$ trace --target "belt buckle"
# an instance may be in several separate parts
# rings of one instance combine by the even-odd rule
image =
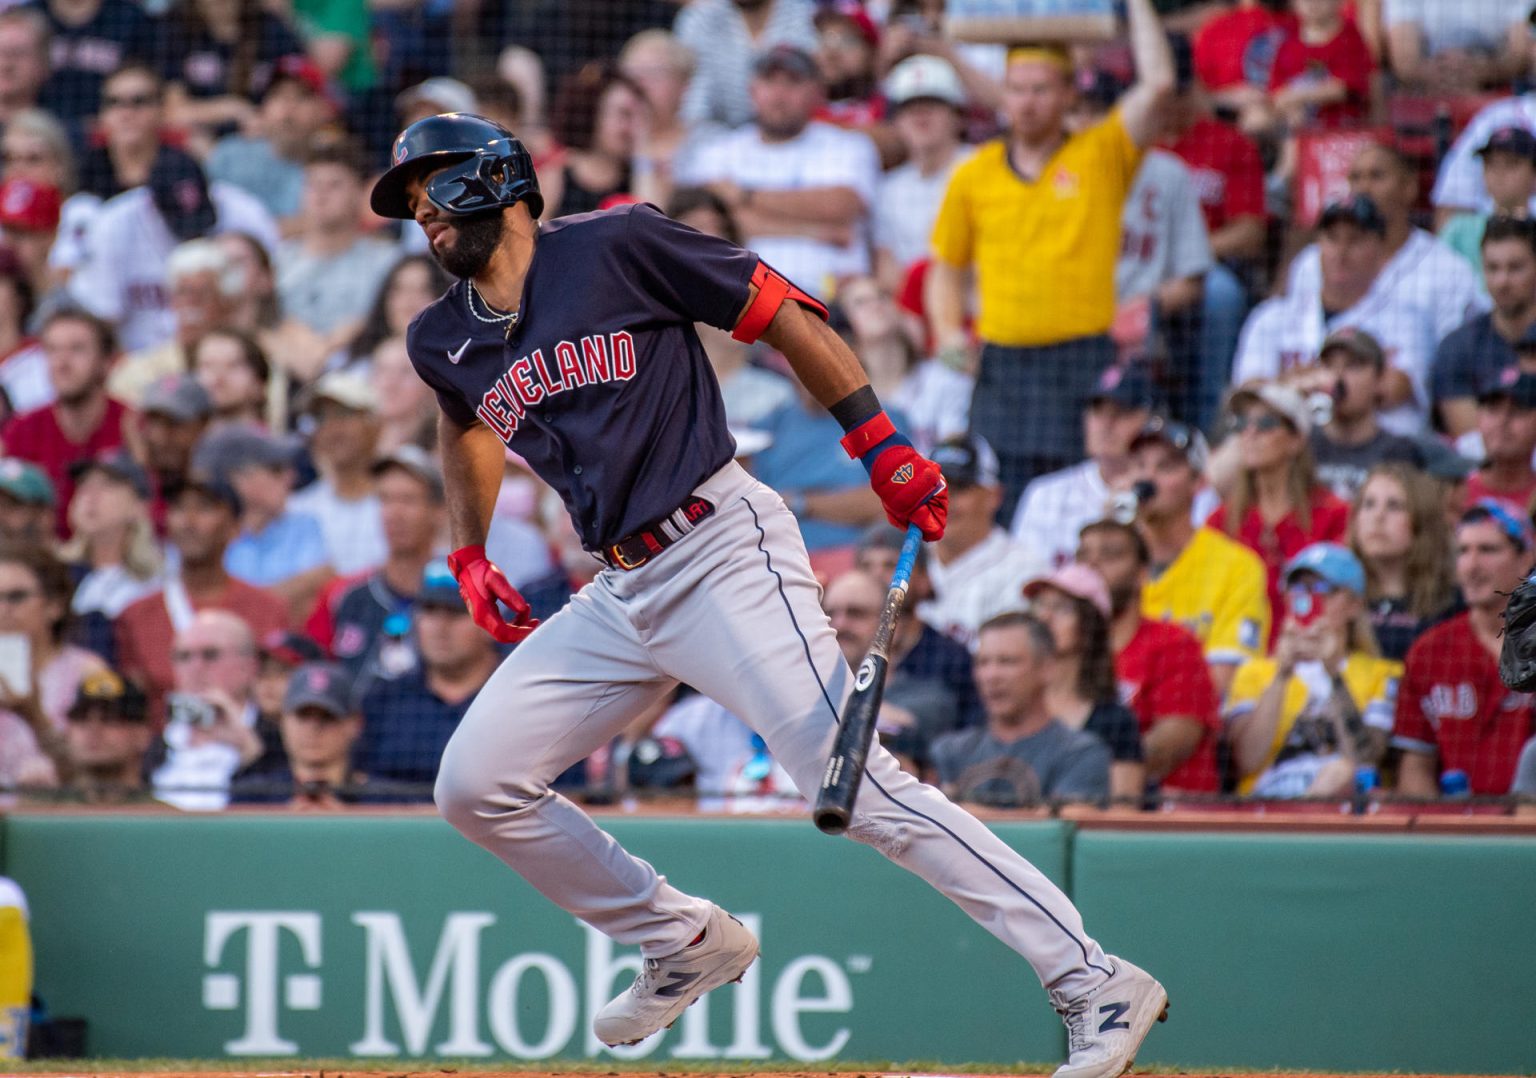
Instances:
[[[621,545],[617,544],[612,547],[610,552],[613,562],[621,569],[625,571],[631,571],[640,567],[650,560],[651,554],[647,554],[634,561],[628,559]]]

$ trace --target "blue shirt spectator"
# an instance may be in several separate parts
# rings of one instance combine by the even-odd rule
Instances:
[[[435,559],[427,565],[411,612],[422,666],[396,679],[375,681],[362,698],[363,734],[357,747],[356,765],[375,779],[431,786],[444,748],[473,699],[500,661],[495,642],[473,622],[444,559]]]

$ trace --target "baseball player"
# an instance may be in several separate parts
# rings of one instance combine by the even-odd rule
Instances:
[[[855,356],[824,323],[826,309],[750,252],[689,229],[640,204],[538,224],[543,204],[528,152],[509,131],[478,116],[447,114],[419,120],[400,135],[370,199],[375,213],[420,223],[436,259],[459,280],[413,322],[407,337],[412,362],[441,404],[440,441],[454,542],[450,563],[475,621],[501,641],[518,643],[469,708],[444,754],[434,795],[441,812],[458,830],[499,857],[557,905],[644,956],[636,982],[594,1016],[595,1034],[610,1046],[636,1043],[669,1026],[700,995],[740,977],[759,952],[755,937],[719,907],[671,887],[650,865],[630,855],[549,783],[567,766],[591,754],[679,681],[697,688],[753,726],[802,790],[816,790],[852,678],[830,626],[794,519],[781,499],[734,463],[719,391],[693,326],[697,320],[776,347],[847,432],[842,446],[868,468],[872,486],[893,524],[915,523],[930,541],[943,534],[948,498],[937,465],[919,455],[884,414]],[[1127,1069],[1151,1024],[1166,1014],[1166,992],[1148,973],[1103,952],[1064,893],[975,819],[905,772],[876,745],[848,833],[925,879],[1030,962],[1069,1027],[1071,1055],[1058,1077],[1118,1076]],[[585,547],[607,565],[567,606],[542,625],[483,550],[508,446],[561,495]]]

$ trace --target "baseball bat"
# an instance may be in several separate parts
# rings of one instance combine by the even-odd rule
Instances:
[[[843,833],[849,825],[881,705],[888,667],[888,654],[897,618],[905,602],[910,576],[921,541],[921,533],[916,525],[909,525],[892,579],[888,589],[871,646],[855,673],[853,690],[844,705],[840,722],[813,813],[814,822],[822,832],[834,835]]]

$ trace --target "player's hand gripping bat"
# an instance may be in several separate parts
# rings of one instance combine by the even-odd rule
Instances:
[[[853,691],[847,699],[813,813],[814,822],[821,831],[835,835],[844,832],[849,824],[881,706],[888,665],[888,654],[897,618],[905,602],[910,576],[922,537],[918,525],[912,524],[908,529],[883,606],[871,647],[855,671]]]

